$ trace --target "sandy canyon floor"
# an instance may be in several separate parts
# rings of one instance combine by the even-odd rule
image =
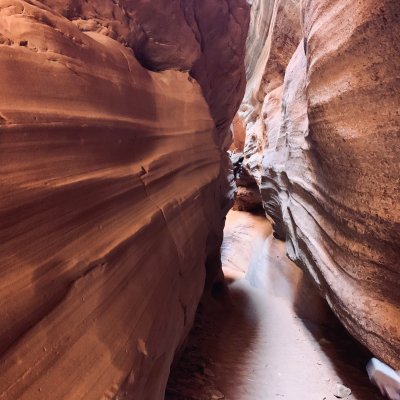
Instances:
[[[267,400],[274,399],[297,400],[333,400],[338,398],[365,400],[382,398],[369,382],[365,372],[365,365],[370,355],[348,335],[309,281],[299,268],[286,257],[285,244],[273,238],[271,226],[264,217],[231,210],[227,218],[222,254],[223,267],[229,290],[229,295],[216,288],[215,299],[204,300],[198,310],[195,325],[189,337],[187,347],[182,357],[171,373],[166,394],[166,400],[215,399],[240,400]]]

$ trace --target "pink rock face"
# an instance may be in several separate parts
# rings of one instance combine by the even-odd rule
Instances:
[[[217,130],[202,88],[187,72],[176,71],[150,72],[137,61],[130,46],[129,29],[133,29],[122,7],[106,2],[60,2],[49,4],[11,0],[0,0],[0,146],[1,152],[0,175],[0,260],[1,266],[0,307],[0,400],[53,399],[62,400],[112,398],[162,399],[171,363],[189,330],[206,280],[206,262],[209,282],[220,274],[218,241],[222,238],[223,219],[230,199],[225,173],[227,163],[217,143],[224,142],[227,132]],[[166,31],[155,34],[167,38],[179,37],[181,53],[175,48],[170,53],[183,56],[168,62],[163,54],[156,56],[156,44],[145,49],[161,68],[187,69],[200,55],[196,41],[191,42],[190,34],[168,32],[181,24],[162,24],[158,18],[157,27]],[[154,10],[140,9],[136,15],[145,21],[173,12],[167,7]],[[226,94],[226,102],[217,111],[230,123],[231,107],[239,99]],[[222,40],[217,29],[215,41],[235,40],[228,28]],[[179,68],[180,58],[188,63]]]
[[[246,102],[241,108],[241,114],[246,123],[247,135],[245,149],[249,169],[259,181],[265,208],[272,219],[277,236],[286,239],[289,256],[310,274],[331,307],[349,331],[378,357],[399,370],[400,338],[400,291],[398,283],[400,278],[399,247],[400,199],[398,189],[399,151],[399,75],[400,55],[398,37],[400,32],[398,3],[394,1],[385,1],[377,9],[375,1],[355,2],[344,0],[305,0],[301,11],[305,40],[299,40],[299,45],[289,64],[285,68],[284,85],[275,89],[276,70],[266,68],[263,80],[259,89],[266,91],[259,103],[249,110]],[[264,130],[264,147],[254,152],[254,127],[257,122]],[[275,28],[273,35],[279,36],[280,29],[286,32],[292,18],[284,18]],[[265,46],[272,46],[269,57],[277,51],[272,36]],[[253,168],[262,158],[262,167]],[[292,47],[293,41],[288,41],[288,49]]]

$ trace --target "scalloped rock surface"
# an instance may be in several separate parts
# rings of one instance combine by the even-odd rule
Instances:
[[[304,0],[299,6],[298,2],[275,1],[276,16],[272,18],[269,37],[265,43],[267,58],[256,96],[246,95],[240,114],[246,126],[245,165],[259,183],[266,211],[273,222],[276,236],[286,240],[289,256],[308,272],[333,310],[350,332],[377,356],[396,368],[400,369],[400,246],[400,203],[399,184],[400,156],[399,149],[400,114],[399,80],[400,72],[399,21],[400,9],[397,1],[387,0],[378,5],[372,0],[357,2],[346,0]],[[281,44],[286,49],[284,58],[277,59]],[[293,16],[297,13],[299,29],[293,30]],[[264,7],[271,7],[270,1]]]

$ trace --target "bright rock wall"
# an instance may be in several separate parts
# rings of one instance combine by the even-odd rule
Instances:
[[[260,83],[257,90],[249,87],[239,113],[246,126],[245,165],[259,183],[265,210],[273,222],[276,236],[287,241],[288,255],[310,274],[323,295],[348,330],[377,356],[396,368],[400,369],[400,263],[400,201],[398,172],[400,168],[399,138],[400,118],[399,78],[400,74],[399,21],[400,9],[397,1],[306,0],[300,3],[296,1],[276,1],[268,38],[265,42],[267,56],[264,70],[257,78]],[[265,2],[264,7],[269,10],[272,2]]]

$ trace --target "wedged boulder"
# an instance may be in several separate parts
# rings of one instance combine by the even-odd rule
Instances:
[[[246,169],[241,164],[236,171],[236,179],[237,191],[235,197],[235,201],[233,206],[233,210],[255,212],[263,212],[262,199],[260,191],[256,181],[252,175],[248,173]]]

